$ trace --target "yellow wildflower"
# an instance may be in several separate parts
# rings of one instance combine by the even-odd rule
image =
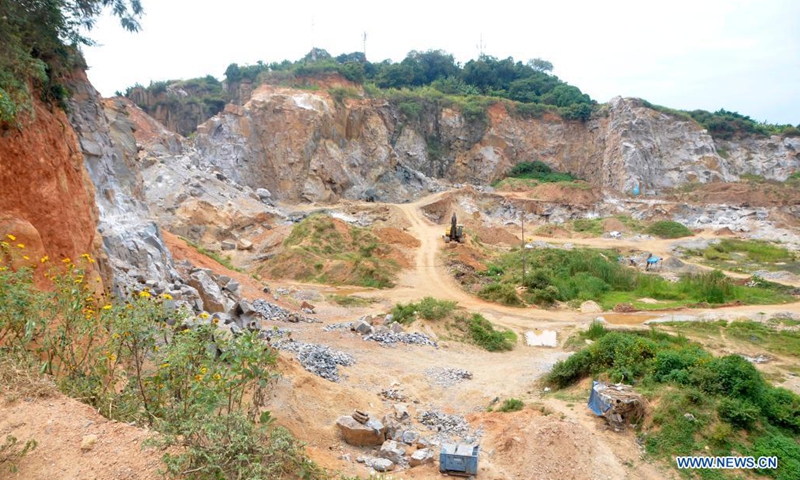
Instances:
[[[219,318],[217,318],[215,317],[212,321],[215,325],[219,323]]]
[[[16,241],[16,237],[15,236],[11,234],[7,234],[6,237],[12,241]]]
[[[219,380],[221,379],[221,375],[218,373],[217,373],[213,375],[213,379],[215,380]]]
[[[147,291],[143,291],[139,293],[139,296],[143,298],[150,298],[151,296],[151,294]]]
[[[110,354],[108,357],[108,358],[111,362],[115,362],[117,358],[115,354]]]
[[[25,245],[21,243],[17,244],[17,246],[19,249],[24,249],[25,247]]]
[[[102,307],[104,311],[105,310],[110,310],[112,309],[112,305],[108,304],[107,304]]]
[[[120,337],[121,336],[117,333],[114,333],[112,336],[113,339],[119,339]]]
[[[199,314],[199,316],[201,319],[205,319],[209,318],[210,315],[206,312],[203,312]]]
[[[201,367],[200,369],[200,373],[204,375],[205,374],[206,374],[208,370],[207,369],[206,367]]]
[[[49,261],[49,257],[48,255],[44,255],[40,260],[41,263],[45,263]]]
[[[1,243],[0,241],[0,246],[2,246],[4,248],[8,248],[10,246],[8,242],[4,241],[2,241]]]
[[[203,377],[204,376],[199,374],[194,376],[195,380],[195,381],[199,382],[202,381]]]
[[[125,306],[127,307],[125,308],[129,309],[133,309],[133,305],[129,304]]]
[[[25,255],[24,254],[22,258],[25,260],[29,260],[30,259],[29,256]]]
[[[158,367],[162,369],[169,367],[169,362],[164,362],[166,363],[163,363]]]
[[[62,263],[69,264],[67,263],[71,263],[71,259],[69,257],[65,257],[67,258],[62,259]]]
[[[174,298],[168,293],[164,293],[161,295],[163,299],[167,300],[171,300]]]

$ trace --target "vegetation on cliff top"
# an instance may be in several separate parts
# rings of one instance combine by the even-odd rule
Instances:
[[[140,0],[16,0],[0,2],[0,95],[0,126],[7,125],[23,126],[24,120],[33,118],[33,97],[38,94],[43,101],[65,107],[65,100],[70,94],[61,83],[61,78],[83,62],[76,50],[78,46],[93,43],[82,32],[92,28],[97,17],[108,7],[120,20],[121,25],[130,32],[139,30],[138,18],[143,14]]]
[[[400,63],[391,61],[369,62],[361,51],[333,56],[323,49],[316,49],[296,61],[284,60],[280,62],[265,63],[260,61],[253,65],[230,64],[224,73],[228,88],[220,98],[230,100],[237,94],[235,87],[244,82],[253,84],[268,83],[315,89],[319,87],[307,82],[309,78],[337,74],[354,83],[362,85],[367,96],[388,98],[408,117],[415,117],[424,109],[425,100],[459,108],[471,119],[483,120],[487,106],[500,100],[510,101],[509,110],[522,118],[539,118],[549,112],[568,120],[588,120],[597,108],[597,103],[576,87],[568,84],[552,74],[553,66],[550,62],[538,58],[522,62],[509,57],[504,59],[482,55],[463,64],[456,62],[453,55],[441,50],[411,51]],[[644,106],[699,123],[718,139],[731,139],[749,135],[760,136],[778,134],[789,136],[800,136],[800,128],[789,125],[778,125],[758,122],[747,116],[722,109],[714,113],[701,110],[686,112],[651,104],[643,100]],[[158,82],[147,88],[160,87]]]

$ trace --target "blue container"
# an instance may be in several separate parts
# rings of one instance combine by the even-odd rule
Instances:
[[[479,446],[475,445],[449,444],[442,444],[440,455],[440,472],[453,475],[470,476],[477,475]]]

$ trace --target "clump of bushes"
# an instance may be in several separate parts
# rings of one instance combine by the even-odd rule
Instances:
[[[433,297],[425,297],[417,303],[412,302],[407,304],[398,303],[391,311],[394,321],[405,324],[412,323],[417,315],[422,318],[428,320],[440,320],[446,317],[456,309],[458,305],[455,301],[440,300]]]
[[[607,378],[611,381],[639,385],[652,396],[658,398],[653,415],[653,427],[643,433],[648,452],[659,457],[671,458],[676,455],[706,454],[703,445],[712,445],[712,455],[730,455],[733,449],[741,455],[779,455],[779,469],[760,472],[776,478],[792,478],[788,474],[800,465],[800,450],[793,439],[800,435],[800,396],[786,389],[770,386],[752,363],[737,355],[714,357],[698,345],[685,339],[654,330],[648,332],[612,331],[597,325],[588,330],[597,341],[556,364],[544,381],[557,388],[567,387],[588,376]],[[775,449],[765,454],[767,445]],[[743,429],[747,432],[746,436],[739,434]],[[692,418],[684,417],[691,412]]]
[[[646,233],[662,238],[668,239],[692,236],[693,234],[686,226],[678,222],[665,220],[666,221],[658,221],[654,223],[647,228]]]
[[[492,352],[509,351],[513,349],[516,342],[516,334],[512,331],[508,330],[502,331],[496,329],[492,323],[480,314],[475,313],[470,316],[458,316],[452,324],[461,334],[461,338],[486,350]]]
[[[539,161],[523,162],[517,164],[508,172],[507,177],[535,180],[544,183],[569,182],[578,179],[570,173],[563,173],[554,171],[550,166],[543,162]]]

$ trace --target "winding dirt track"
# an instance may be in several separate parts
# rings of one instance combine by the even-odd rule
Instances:
[[[448,273],[439,256],[439,251],[443,244],[441,237],[444,226],[435,224],[426,218],[420,208],[433,202],[448,192],[441,192],[413,203],[394,205],[406,218],[410,224],[409,232],[422,243],[417,250],[414,265],[401,275],[398,286],[389,293],[393,301],[417,300],[425,296],[457,301],[463,307],[471,311],[478,312],[500,325],[511,328],[528,330],[589,323],[598,314],[584,314],[572,311],[554,311],[535,308],[514,308],[484,301],[464,291]],[[630,248],[649,251],[660,256],[670,256],[670,246],[676,240],[665,240],[631,241],[600,238],[578,239],[557,239],[546,237],[531,237],[532,240],[540,240],[552,243],[565,243],[598,248]],[[669,312],[649,312],[648,317],[664,315],[668,313],[685,314],[694,316],[709,312],[750,314],[762,312],[766,314],[789,311],[800,314],[800,302],[790,304],[774,305],[757,305],[711,309],[682,309]],[[742,278],[746,275],[726,271],[729,276]],[[710,234],[699,237],[712,237]],[[800,285],[784,282],[796,286]]]

